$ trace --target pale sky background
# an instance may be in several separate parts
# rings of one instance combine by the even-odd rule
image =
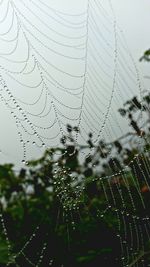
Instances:
[[[82,137],[80,136],[78,141],[83,142],[91,128],[94,132],[95,143],[98,139],[98,133],[103,125],[105,126],[101,136],[109,140],[115,139],[129,129],[127,122],[122,121],[118,115],[117,110],[125,101],[134,95],[139,95],[139,90],[136,78],[135,70],[129,53],[129,49],[139,70],[142,84],[147,89],[149,89],[149,81],[142,77],[149,75],[149,65],[146,63],[139,63],[139,58],[150,45],[150,36],[149,32],[150,18],[150,2],[146,0],[112,0],[112,4],[117,21],[117,51],[118,55],[117,77],[115,83],[115,88],[113,88],[114,75],[115,67],[114,63],[115,53],[115,38],[112,12],[109,5],[109,1],[105,0],[90,1],[89,10],[88,34],[89,38],[86,41],[86,35],[87,27],[81,28],[81,22],[86,20],[86,14],[80,17],[74,16],[67,16],[62,13],[75,14],[86,12],[87,6],[87,1],[83,0],[57,0],[53,1],[39,0],[14,0],[8,11],[8,15],[4,20],[9,0],[2,0],[0,6],[0,65],[2,69],[2,75],[8,86],[11,92],[19,102],[29,119],[33,124],[38,125],[37,131],[39,135],[45,137],[44,142],[47,146],[58,145],[61,134],[53,141],[47,139],[56,135],[63,130],[65,134],[65,123],[72,123],[77,126],[78,122],[69,121],[66,117],[75,119],[80,114],[82,118],[80,126],[83,127]],[[19,167],[23,158],[22,144],[19,139],[26,143],[27,159],[38,157],[46,147],[38,148],[32,144],[36,142],[40,147],[42,142],[37,136],[32,136],[25,132],[25,129],[32,133],[31,129],[27,123],[23,122],[23,128],[17,128],[14,119],[10,114],[10,109],[4,105],[9,103],[9,96],[3,89],[2,95],[5,99],[5,104],[3,100],[1,101],[0,110],[1,132],[0,130],[0,150],[2,151],[0,162],[15,162]],[[19,72],[25,66],[24,63],[16,63],[16,61],[20,61],[27,57],[28,41],[30,44],[30,54],[28,62],[23,74],[13,74],[7,71],[14,71]],[[18,39],[17,48],[13,55],[7,55],[15,48],[15,43],[5,41],[12,39],[17,33],[17,16],[21,29]],[[46,89],[42,90],[42,84],[38,87],[33,87],[40,81],[40,70],[44,74],[44,80],[49,91],[48,99],[46,103]],[[46,114],[51,107],[51,117],[36,118],[36,116],[30,114],[40,114],[45,102],[46,107],[42,114]],[[34,72],[29,74],[34,64],[33,53],[47,73],[41,67],[39,72],[37,64]],[[57,113],[58,119],[57,123],[50,131],[40,129],[40,127],[47,127],[54,122]],[[76,107],[82,106],[82,98],[83,94],[82,89],[75,90],[74,89],[80,87],[85,87],[84,94],[83,112],[78,111]],[[14,15],[14,23],[11,32],[7,33],[13,15],[12,11],[14,7],[15,12]],[[22,104],[24,102],[33,103],[37,100],[41,93],[41,99],[36,106]],[[87,42],[87,60],[83,58],[85,54],[85,50],[82,45],[78,50],[78,46]],[[120,29],[122,29],[129,48],[127,52],[126,45],[120,34]],[[106,122],[105,119],[113,90],[114,89],[113,97]],[[86,82],[84,85],[84,77],[79,77],[85,72],[85,64],[87,64],[86,74]],[[60,102],[66,106],[73,107],[72,111],[67,107],[63,107]],[[56,109],[56,113],[51,102],[52,98]],[[49,8],[55,9],[63,13],[55,12]],[[73,37],[69,40],[62,35]],[[21,119],[23,119],[22,115],[15,113]],[[77,39],[78,36],[85,36],[84,38]],[[54,31],[61,33],[59,37]],[[17,132],[21,132],[22,136],[18,136]],[[63,88],[55,88],[60,86],[63,85]],[[69,56],[69,59],[61,55]],[[21,85],[21,83],[27,85],[27,87]],[[60,42],[64,46],[59,46]],[[50,84],[47,79],[50,78]],[[54,29],[53,33],[50,28]],[[54,79],[53,81],[48,74]],[[49,9],[44,5],[48,5]],[[59,71],[63,69],[63,73]],[[13,79],[8,75],[12,75]],[[71,87],[73,91],[69,91]],[[60,126],[58,122],[60,119]]]
[[[150,33],[149,26],[148,26],[150,22],[150,2],[146,0],[131,0],[133,1],[128,0],[124,1],[125,0],[113,0],[112,2],[114,7],[117,19],[126,37],[126,39],[132,54],[133,54],[135,60],[138,62],[139,56],[143,55],[143,51],[147,50],[150,46]],[[149,75],[149,65],[144,63],[141,63],[138,65],[142,72],[141,74],[144,75]]]

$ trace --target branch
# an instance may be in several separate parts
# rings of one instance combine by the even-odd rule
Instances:
[[[131,267],[135,265],[140,259],[149,254],[150,254],[150,251],[144,252],[143,250],[139,255],[132,263],[127,266],[130,267]]]

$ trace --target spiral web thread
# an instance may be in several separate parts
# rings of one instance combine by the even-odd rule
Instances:
[[[59,140],[69,134],[66,130],[66,124],[77,126],[80,130],[75,135],[76,145],[85,144],[90,131],[93,135],[94,146],[83,152],[83,157],[93,156],[97,146],[104,152],[100,140],[112,141],[124,136],[125,127],[117,112],[118,104],[122,106],[129,99],[136,95],[142,98],[143,89],[137,67],[127,46],[118,24],[110,2],[108,2],[109,13],[105,7],[103,1],[94,0],[88,1],[86,11],[79,14],[70,14],[54,9],[43,0],[32,0],[8,1],[1,0],[0,5],[1,15],[0,22],[0,41],[1,45],[0,56],[0,100],[8,111],[17,130],[17,134],[22,150],[22,163],[27,165],[31,150],[42,152],[47,148],[60,146]],[[141,157],[148,175],[150,171],[147,156],[150,152],[138,150],[142,153],[136,155],[127,165],[110,175],[96,178],[99,182],[105,196],[106,206],[104,210],[98,210],[96,215],[103,219],[110,211],[115,214],[118,226],[117,236],[120,242],[121,252],[120,266],[131,266],[130,261],[136,266],[145,266],[143,256],[140,261],[135,261],[140,251],[145,252],[145,238],[150,241],[150,219],[145,213],[145,203],[138,182],[138,173],[134,172],[135,179],[134,184],[143,209],[143,217],[138,217],[138,208],[132,194],[128,180],[128,174],[131,166],[136,161],[138,162]],[[17,259],[20,255],[25,258],[30,266],[41,266],[48,243],[44,242],[37,263],[33,263],[24,252],[38,233],[39,225],[18,253],[12,256],[11,246],[7,232],[7,227],[1,214],[0,220],[7,243],[10,262],[14,262],[18,266]],[[120,185],[116,183],[117,199],[111,181],[119,176],[123,179],[126,186],[128,198],[131,203],[130,212],[126,210],[126,197]],[[144,142],[149,143],[142,135],[136,139],[139,149]],[[145,184],[149,187],[148,177],[144,173]],[[61,177],[63,171],[58,168],[56,174]],[[113,153],[110,149],[109,157],[113,162]],[[53,265],[53,259],[49,260],[49,266]],[[129,120],[126,120],[126,128],[128,129]],[[79,197],[83,190],[77,190]],[[5,158],[5,153],[2,148],[1,153]],[[126,239],[130,233],[130,240]],[[141,125],[143,132],[145,127]],[[122,203],[118,208],[118,202]]]

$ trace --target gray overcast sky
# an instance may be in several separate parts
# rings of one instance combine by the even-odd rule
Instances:
[[[143,54],[143,50],[144,51],[150,47],[150,32],[149,28],[150,22],[150,1],[144,0],[112,0],[113,5],[115,10],[117,19],[126,37],[129,46],[131,51],[134,56],[135,60],[137,60],[138,62],[139,57]],[[149,75],[149,66],[146,65],[148,64],[141,64],[140,62],[139,66],[142,70],[144,76],[145,74]]]
[[[104,118],[110,103],[112,107],[108,113],[110,115],[105,126],[104,136],[109,140],[121,135],[129,125],[121,121],[117,114],[118,107],[122,105],[125,100],[134,94],[138,94],[138,89],[136,85],[135,71],[128,53],[124,53],[124,59],[121,55],[123,47],[118,39],[118,58],[124,66],[118,64],[118,80],[115,84],[116,89],[113,95],[114,100],[110,102],[113,87],[114,71],[115,71],[114,60],[115,41],[111,10],[107,0],[96,0],[100,8],[95,4],[95,0],[90,0],[89,25],[89,33],[87,63],[87,82],[85,88],[85,93],[84,110],[82,114],[82,121],[81,125],[84,129],[83,134],[86,139],[86,134],[90,129],[96,128],[95,139],[104,122]],[[84,79],[75,78],[58,70],[60,69],[72,75],[79,76],[83,73],[86,60],[69,60],[74,57],[83,57],[84,49],[77,49],[75,54],[74,49],[64,46],[61,48],[58,43],[66,44],[66,39],[56,35],[44,26],[35,16],[35,14],[50,27],[64,35],[69,35],[75,38],[86,33],[86,28],[82,29],[74,30],[75,25],[80,25],[81,21],[86,19],[86,15],[79,18],[66,16],[59,13],[60,17],[51,10],[47,8],[42,3],[48,4],[49,8],[53,8],[65,13],[75,14],[85,12],[87,7],[87,1],[83,0],[57,0],[53,1],[39,0],[13,0],[15,11],[21,23],[21,28],[25,33],[30,43],[35,47],[30,48],[47,72],[51,74],[53,78],[63,86],[63,91],[56,90],[56,84],[50,86],[51,93],[49,100],[53,98],[54,103],[60,112],[65,116],[69,115],[73,118],[80,114],[75,107],[82,105],[82,92],[78,90],[78,96],[67,95],[66,87],[73,88],[84,84]],[[149,75],[149,65],[146,63],[139,63],[138,61],[145,49],[149,48],[150,44],[150,36],[149,32],[150,18],[150,2],[146,0],[112,0],[112,4],[114,9],[118,24],[122,29],[131,52],[140,70],[141,80],[147,89],[149,85],[149,81],[141,78],[145,75]],[[0,108],[1,131],[0,136],[0,148],[4,153],[1,154],[1,162],[12,161],[19,163],[21,161],[23,152],[17,133],[19,131],[16,127],[14,120],[10,115],[10,110],[6,108],[2,100]],[[37,88],[32,88],[36,82],[40,81],[40,76],[35,68],[33,75],[11,75],[16,79],[30,87],[24,87],[13,80],[6,74],[5,69],[20,71],[19,69],[23,64],[12,63],[0,56],[0,65],[5,68],[2,72],[12,94],[17,98],[25,102],[34,102],[42,91],[41,87]],[[3,33],[8,29],[11,22],[12,12],[12,6],[8,12],[9,16],[3,21],[9,0],[2,0],[0,7],[0,32],[1,36],[0,43],[1,47],[0,54],[4,55],[13,49],[14,44],[2,41],[3,37],[10,39],[14,36],[17,28],[17,20],[14,19],[14,24],[11,32],[7,35]],[[43,92],[43,99],[36,108],[20,104],[26,111],[31,121],[39,126],[45,127],[49,125],[49,119],[37,119],[29,114],[39,114],[43,105],[46,96]],[[27,54],[27,41],[21,32],[18,38],[18,44],[17,49],[14,54],[6,57],[13,60],[22,60]],[[38,155],[40,150],[27,145],[27,157],[34,157]],[[38,130],[41,136],[48,137],[57,133],[60,129],[57,124],[50,133]],[[76,39],[69,39],[67,45],[72,46],[79,46],[79,44],[86,42],[86,38],[81,41]],[[33,66],[33,58],[31,57],[28,62],[25,72],[30,72]],[[33,142],[35,138],[23,132],[23,139]],[[65,106],[71,106],[74,108],[69,111],[59,104],[62,100]],[[41,59],[38,53],[55,66],[55,68]],[[117,118],[122,128],[122,133],[119,129],[116,123]],[[71,23],[71,28],[65,28],[68,19]],[[65,124],[69,121],[59,115],[63,123]],[[107,92],[101,84],[107,84],[109,89]],[[133,77],[130,77],[128,66],[132,69]],[[123,84],[126,80],[129,89],[125,92],[126,88]],[[97,106],[102,112],[98,120],[98,112]],[[53,110],[51,117],[51,123],[55,115]],[[44,115],[48,110],[50,105],[47,104]],[[68,55],[70,58],[63,57],[60,54]],[[51,16],[43,15],[42,10]],[[53,53],[52,50],[56,50],[59,54]],[[55,19],[62,22],[62,25],[59,24]],[[3,92],[3,96],[7,99],[7,95]],[[111,18],[109,23],[107,15]],[[133,93],[129,90],[132,86]],[[29,130],[28,125],[23,125]],[[52,140],[48,145],[53,144]],[[54,143],[58,144],[58,139]],[[55,43],[49,39],[55,40]],[[47,36],[42,35],[43,32]],[[43,42],[45,46],[41,46]],[[42,33],[38,32],[40,29]]]

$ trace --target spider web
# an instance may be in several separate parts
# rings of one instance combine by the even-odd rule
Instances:
[[[97,146],[103,152],[101,140],[108,142],[119,139],[124,140],[124,131],[128,132],[129,126],[129,120],[121,119],[117,111],[119,106],[123,106],[126,101],[136,95],[142,100],[143,88],[138,69],[129,50],[124,37],[118,25],[111,3],[97,0],[88,1],[86,10],[79,14],[69,14],[53,8],[43,0],[32,0],[8,1],[1,0],[0,5],[0,11],[2,15],[0,21],[0,40],[1,44],[0,55],[0,95],[3,111],[5,109],[14,132],[11,139],[18,137],[18,143],[13,144],[18,147],[18,156],[12,155],[16,162],[22,161],[22,164],[28,165],[28,160],[41,154],[45,149],[60,146],[60,138],[67,136],[66,125],[70,124],[78,129],[74,134],[76,146],[85,145],[90,132],[92,133],[94,146],[84,150],[82,154],[83,158],[93,157]],[[122,165],[118,171],[108,172],[108,175],[96,178],[99,182],[105,196],[105,209],[97,211],[97,216],[103,219],[110,211],[114,213],[117,221],[117,237],[120,242],[121,251],[120,266],[145,266],[144,259],[136,261],[140,251],[145,252],[145,239],[149,240],[150,223],[149,218],[145,213],[145,204],[138,182],[138,175],[134,169],[135,182],[133,180],[143,211],[143,217],[138,216],[138,208],[128,181],[128,175],[132,166],[137,160],[141,172],[140,161],[141,157],[149,176],[149,163],[147,159],[148,151],[144,154],[141,147],[145,140],[142,134],[135,139],[141,153],[134,156],[126,166]],[[24,251],[33,241],[38,234],[40,226],[38,226],[22,248],[12,257],[12,250],[7,232],[7,227],[1,213],[1,223],[8,247],[9,261],[7,267],[13,260],[18,267],[17,258],[23,256],[30,266],[41,266],[47,246],[47,240],[40,245],[39,258],[35,264]],[[119,175],[127,187],[125,193],[117,182],[114,190],[113,182]],[[56,164],[56,183],[61,180],[62,175],[66,169],[60,169]],[[58,196],[67,195],[69,190],[58,184]],[[1,152],[4,160],[8,157],[12,158],[3,148],[6,144],[1,144]],[[77,205],[84,188],[77,188]],[[109,158],[116,167],[112,154],[117,152],[110,149]],[[130,211],[126,209],[126,197],[131,203]],[[141,128],[144,132],[142,124],[143,116],[141,110],[139,119],[141,124]],[[149,189],[149,181],[144,174],[145,182]],[[49,266],[53,266],[53,259],[49,259]],[[63,208],[70,204],[63,202]],[[117,200],[115,190],[117,190],[118,199]]]

